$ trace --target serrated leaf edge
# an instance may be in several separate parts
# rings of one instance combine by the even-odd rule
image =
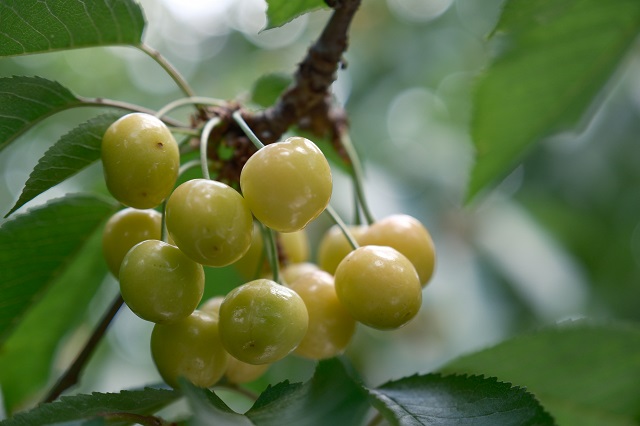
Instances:
[[[85,168],[94,163],[93,162],[86,165],[65,178],[64,180],[55,185],[50,187],[30,198],[23,200],[23,196],[28,185],[32,180],[34,174],[37,168],[43,163],[43,159],[47,158],[51,151],[56,150],[60,143],[83,126],[101,118],[112,115],[120,115],[112,112],[110,113],[104,113],[87,120],[70,130],[59,138],[53,145],[49,147],[45,153],[41,156],[33,170],[31,172],[20,195],[11,210],[4,215],[4,218],[7,218],[25,204],[32,200],[39,195],[51,189],[61,183],[74,176]]]

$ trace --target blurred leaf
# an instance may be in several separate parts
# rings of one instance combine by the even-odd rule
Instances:
[[[328,7],[324,0],[300,0],[296,1],[284,0],[267,0],[268,7],[267,12],[267,17],[268,21],[265,29],[269,29],[279,27],[301,15],[319,9]]]
[[[47,150],[30,175],[18,200],[5,217],[9,215],[26,203],[45,191],[64,181],[100,158],[102,137],[108,127],[123,114],[122,113],[112,112],[92,119],[80,125],[60,138],[52,147]]]
[[[60,278],[54,282],[43,298],[31,308],[0,350],[0,380],[6,412],[12,413],[17,407],[24,407],[25,400],[42,388],[50,377],[52,361],[62,339],[85,315],[86,308],[98,289],[107,270],[101,254],[101,234],[95,231],[93,237],[81,250],[74,262]],[[69,310],[69,306],[76,307]]]
[[[335,358],[319,362],[312,380],[302,384],[291,384],[284,382],[272,387],[267,388],[260,396],[253,406],[246,414],[255,425],[262,426],[277,426],[289,424],[298,426],[355,425],[360,424],[369,406],[365,390],[350,377],[341,361]]]
[[[144,17],[138,4],[131,0],[90,0],[78,1],[0,0],[0,20],[2,27],[0,34],[0,56],[11,56],[93,46],[120,45],[139,45],[145,25]]]
[[[199,426],[206,426],[214,424],[224,426],[252,426],[251,421],[243,415],[236,413],[232,410],[213,392],[207,389],[198,388],[194,386],[186,380],[180,380],[181,388],[193,412],[193,416],[189,422],[190,425]]]
[[[39,77],[25,77],[16,76],[7,78],[0,78],[0,151],[5,148],[8,144],[37,123],[45,118],[63,110],[81,105],[81,101],[66,88],[58,83]]]
[[[94,197],[85,195],[70,195],[34,208],[3,223],[0,229],[0,269],[2,276],[0,283],[0,347],[28,310],[38,302],[44,293],[60,276],[81,251],[86,242],[103,221],[117,209],[115,205]]]
[[[510,0],[506,4],[493,36],[500,50],[487,71],[478,82],[474,96],[474,115],[472,125],[472,134],[477,152],[477,158],[468,189],[468,199],[510,172],[536,141],[555,132],[575,125],[584,114],[617,68],[637,38],[640,28],[640,3],[636,0],[614,0],[607,2],[596,0],[562,0],[552,1]]]
[[[59,401],[43,404],[31,410],[16,415],[0,423],[1,426],[20,426],[49,425],[62,423],[66,424],[93,425],[97,423],[86,421],[96,417],[109,418],[109,413],[148,415],[153,413],[173,402],[181,396],[180,392],[164,389],[146,388],[142,390],[124,391],[117,393],[94,393],[87,395],[63,396]]]
[[[261,76],[255,83],[252,89],[251,98],[252,102],[262,107],[268,107],[274,104],[281,94],[292,82],[292,77],[289,75],[281,73],[273,73]]]
[[[479,425],[512,425],[516,426],[535,425],[555,425],[554,421],[544,410],[532,395],[522,389],[507,383],[498,382],[494,377],[489,379],[479,376],[470,376],[429,374],[420,376],[416,375],[387,383],[380,387],[369,391],[374,404],[392,425]]]
[[[611,426],[636,424],[640,417],[640,326],[594,325],[581,321],[561,325],[511,339],[489,349],[465,356],[447,365],[442,371],[452,373],[485,374],[527,387],[553,416],[559,424],[570,426],[607,425]]]

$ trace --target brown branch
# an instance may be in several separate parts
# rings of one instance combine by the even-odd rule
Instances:
[[[263,142],[268,143],[274,142],[290,127],[298,123],[304,117],[318,104],[324,101],[329,93],[330,87],[336,79],[336,72],[343,62],[342,57],[348,46],[348,31],[354,16],[360,5],[361,0],[342,0],[335,1],[333,14],[318,39],[309,49],[306,56],[299,65],[292,84],[280,97],[275,105],[257,114],[242,114],[245,120]]]
[[[124,302],[119,293],[109,309],[104,315],[91,336],[80,353],[69,368],[65,372],[54,386],[49,392],[43,402],[51,402],[58,398],[64,391],[78,383],[81,372],[108,328],[111,322]]]
[[[340,137],[342,130],[348,125],[344,109],[334,106],[330,88],[335,80],[338,68],[344,64],[343,55],[348,46],[348,30],[362,0],[333,0],[327,3],[334,7],[334,11],[317,41],[311,46],[295,72],[292,84],[284,91],[273,106],[262,111],[256,112],[245,110],[238,103],[232,102],[222,107],[209,108],[206,114],[199,114],[193,117],[193,128],[215,116],[221,119],[222,123],[210,137],[208,147],[208,155],[213,164],[213,171],[217,179],[235,187],[238,186],[240,171],[250,156],[255,152],[255,148],[231,117],[236,110],[241,109],[243,119],[264,144],[276,142],[291,126],[297,126],[319,137],[327,137],[332,143],[338,154],[349,164],[348,157],[341,146]],[[232,150],[233,155],[228,158],[220,158],[218,149]]]

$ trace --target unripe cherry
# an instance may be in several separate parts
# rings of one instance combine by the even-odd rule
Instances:
[[[321,150],[311,141],[302,137],[292,137],[283,141],[270,144],[259,150],[248,159],[241,172],[240,184],[243,195],[255,217],[265,225],[279,232],[292,232],[300,230],[321,214],[328,205],[332,192],[332,179],[330,166]]]
[[[259,364],[272,363],[284,357],[294,350],[303,338],[308,328],[308,314],[304,302],[296,292],[273,281],[265,279],[258,279],[239,286],[228,294],[220,307],[220,332],[224,347],[233,357],[250,364]]]
[[[167,201],[166,210],[166,227],[175,244],[188,256],[195,261],[204,265],[216,267],[226,266],[237,261],[246,253],[250,245],[253,226],[253,218],[242,196],[234,189],[223,183],[207,179],[193,179],[182,184],[175,189]]]
[[[335,278],[335,287],[338,298],[347,311],[358,321],[373,328],[385,330],[401,327],[414,317],[419,311],[422,300],[422,290],[416,270],[412,263],[406,257],[396,250],[387,246],[361,246],[346,256],[336,269]]]
[[[102,240],[103,255],[109,269],[113,275],[117,277],[122,261],[129,250],[134,246],[142,241],[154,239],[158,241],[161,237],[161,226],[162,217],[160,213],[154,210],[143,210],[127,208],[119,211],[109,218],[103,231]]]
[[[122,117],[109,126],[102,139],[101,153],[105,182],[110,193],[119,201],[125,205],[140,209],[146,209],[158,206],[171,192],[177,179],[180,165],[180,158],[178,146],[171,132],[163,122],[152,115],[144,113],[132,113]]]
[[[431,236],[422,223],[412,216],[397,213],[376,222],[367,228],[358,239],[360,245],[383,245],[393,247],[409,259],[413,264],[420,278],[421,285],[425,286],[432,277],[435,265],[435,248]]]

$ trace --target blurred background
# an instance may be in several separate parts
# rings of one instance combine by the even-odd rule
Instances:
[[[463,201],[474,152],[468,129],[473,83],[491,56],[486,37],[496,22],[502,0],[365,0],[353,24],[345,71],[341,69],[333,92],[349,113],[354,143],[364,162],[366,194],[377,218],[401,212],[415,216],[428,226],[439,254],[435,276],[425,290],[420,316],[398,331],[382,332],[360,327],[347,355],[366,384],[374,386],[409,374],[430,372],[457,356],[494,344],[512,335],[563,320],[584,317],[640,321],[640,105],[640,52],[636,49],[578,129],[543,141],[497,189],[465,206]],[[261,0],[143,0],[148,25],[144,40],[168,58],[183,74],[199,95],[228,99],[246,99],[256,79],[267,73],[291,74],[330,15],[322,10],[299,18],[280,28],[263,32],[266,4]],[[81,96],[112,98],[158,109],[182,94],[159,66],[139,50],[124,47],[86,49],[4,59],[0,63],[0,76],[37,75],[57,81]],[[161,382],[149,356],[150,325],[123,308],[89,365],[82,383],[74,392],[113,391]],[[0,204],[5,214],[15,202],[38,159],[59,137],[99,112],[95,109],[74,109],[44,121],[0,154]],[[100,275],[93,278],[103,282],[87,312],[85,323],[61,343],[52,372],[52,380],[71,361],[118,290],[114,277]],[[252,388],[259,392],[269,383],[305,380],[312,374],[314,363],[291,356],[273,366]],[[106,193],[98,163],[30,203],[27,207],[68,192],[88,191]],[[350,178],[334,167],[335,189],[332,203],[345,219],[353,217]],[[207,295],[222,294],[241,282],[231,267],[208,271]],[[330,222],[323,217],[308,228],[313,249]],[[248,408],[248,401],[232,400],[237,409]],[[186,118],[186,108],[175,115]]]

